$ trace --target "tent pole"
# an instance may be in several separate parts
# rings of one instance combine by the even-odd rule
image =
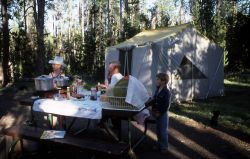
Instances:
[[[191,65],[191,102],[193,100],[194,96],[193,81],[193,62]],[[196,50],[197,46],[196,48],[197,42],[197,33],[195,33],[194,49],[194,52],[192,56],[192,58],[193,60],[196,53]]]
[[[123,74],[125,77],[125,73],[127,72],[125,72],[126,68],[127,58],[126,59],[127,55],[126,57],[127,51],[126,49],[125,51],[125,55],[124,68]]]
[[[128,56],[128,51],[129,53],[128,49],[126,53],[127,63],[127,74],[129,77],[130,73],[129,66],[129,62],[128,59],[129,61]]]

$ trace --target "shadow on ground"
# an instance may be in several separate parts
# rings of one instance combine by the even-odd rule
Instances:
[[[155,124],[150,124],[146,139],[134,150],[138,159],[163,159],[170,158],[174,159],[193,158],[197,159],[214,158],[242,158],[240,159],[250,158],[250,147],[249,136],[245,136],[245,134],[240,133],[221,127],[214,128],[207,126],[208,119],[203,119],[200,117],[194,117],[197,115],[190,113],[182,112],[177,114],[189,117],[191,119],[182,119],[175,116],[173,111],[170,116],[169,131],[170,154],[165,155],[158,152],[158,150],[153,148],[156,141],[155,128]],[[1,126],[6,126],[23,124],[30,116],[30,107],[20,105],[17,97],[16,99],[12,92],[0,94],[0,121]],[[21,158],[46,158],[51,159],[74,158],[78,159],[79,158],[83,159],[87,158],[92,159],[92,158],[99,159],[109,159],[114,157],[102,154],[84,152],[80,151],[74,152],[69,149],[54,149],[53,146],[49,148],[40,148],[38,152],[40,153],[29,156],[24,156]],[[133,122],[133,128],[132,135],[136,140],[141,134],[142,136],[143,127]],[[74,125],[73,130],[76,130],[84,126],[85,120],[78,120],[76,125]],[[127,121],[122,121],[123,128],[123,132],[127,131]],[[40,114],[41,126],[46,126],[42,115]],[[89,131],[89,136],[95,137],[95,133]],[[93,122],[91,127],[95,128],[96,122]],[[127,135],[123,133],[123,137],[126,141]],[[202,123],[196,121],[206,121]],[[98,134],[99,138],[102,135]],[[30,146],[27,143],[27,148]],[[87,134],[81,134],[84,136]]]

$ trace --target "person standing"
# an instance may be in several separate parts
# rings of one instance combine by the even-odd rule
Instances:
[[[160,149],[161,153],[168,153],[168,125],[169,119],[168,112],[170,105],[170,92],[166,85],[167,85],[168,81],[169,81],[169,77],[167,74],[163,73],[160,73],[156,75],[156,84],[157,88],[154,95],[153,102],[152,112],[156,119],[156,125],[157,123],[156,130],[158,141],[158,148]]]

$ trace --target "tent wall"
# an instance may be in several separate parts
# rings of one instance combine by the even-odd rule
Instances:
[[[202,37],[198,35],[196,31],[192,28],[189,28],[180,34],[178,38],[181,39],[181,43],[176,45],[175,44],[174,54],[175,59],[178,59],[179,64],[177,65],[180,66],[180,60],[184,58],[184,57],[188,59],[192,64],[192,70],[191,74],[192,74],[190,79],[177,79],[177,82],[172,82],[176,84],[175,88],[178,88],[179,100],[185,100],[183,101],[191,100],[194,98],[200,98],[198,99],[205,98],[205,97],[209,87],[209,83],[208,66],[206,59],[209,53],[207,52],[207,48],[209,44],[209,41]],[[205,76],[204,80],[203,78],[199,79],[193,77],[195,77],[194,71],[194,67],[196,67],[201,73],[205,75]]]
[[[178,62],[185,56],[191,61],[193,65],[199,69],[206,77],[205,79],[195,79],[183,80],[179,79],[173,82],[175,85],[171,86],[176,89],[177,89],[179,100],[190,100],[194,98],[203,99],[209,96],[217,96],[223,94],[224,87],[223,80],[224,82],[223,63],[223,50],[219,47],[207,39],[200,35],[193,28],[189,28],[185,30],[185,31],[178,35],[178,37],[182,42],[179,44],[175,45],[174,54],[174,59]]]
[[[207,59],[207,63],[209,64],[208,68],[209,78],[209,89],[207,93],[207,97],[217,96],[221,96],[224,95],[224,58],[223,49],[213,44],[212,43],[208,49],[209,55]]]
[[[151,49],[151,47],[150,45],[146,45],[144,46],[138,47],[133,50],[133,54],[132,71],[132,75],[134,76],[143,83],[150,95],[153,95],[154,85],[155,78],[154,71],[152,66],[154,62],[153,59],[154,59],[153,56],[154,55]]]
[[[195,86],[194,93],[194,98],[198,98],[201,99],[206,98],[210,96],[219,96],[223,95],[224,91],[224,58],[223,49],[217,45],[206,38],[197,33],[194,28],[191,28],[186,31],[190,30],[191,35],[193,35],[193,40],[194,52],[193,54],[189,56],[192,62],[204,73],[207,78],[207,80],[203,80],[197,81]]]

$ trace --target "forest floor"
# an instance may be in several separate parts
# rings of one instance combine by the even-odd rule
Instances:
[[[156,140],[155,129],[155,125],[151,124],[148,131],[146,140],[134,150],[138,159],[164,159],[168,158],[179,159],[208,159],[213,158],[213,159],[242,158],[250,158],[250,123],[249,119],[250,105],[249,106],[250,92],[249,85],[240,85],[236,83],[225,82],[225,96],[217,98],[212,98],[205,101],[195,101],[188,103],[183,103],[177,106],[172,106],[170,110],[169,133],[169,145],[170,154],[162,154],[153,148]],[[22,96],[29,96],[32,89],[24,89],[17,85],[17,86],[2,90],[0,90],[0,127],[7,127],[13,125],[17,125],[25,123],[26,120],[30,118],[30,107],[20,105],[18,101]],[[60,150],[52,155],[36,156],[32,158],[61,158],[72,158],[71,154],[66,152],[62,153]],[[95,158],[97,159],[110,158],[110,156],[106,157],[100,154],[87,154],[80,151],[76,158]],[[210,120],[213,110],[219,110],[221,114],[218,121],[218,126],[210,126]],[[139,136],[143,132],[143,127],[133,122],[133,135]],[[122,125],[126,125],[124,121]]]

